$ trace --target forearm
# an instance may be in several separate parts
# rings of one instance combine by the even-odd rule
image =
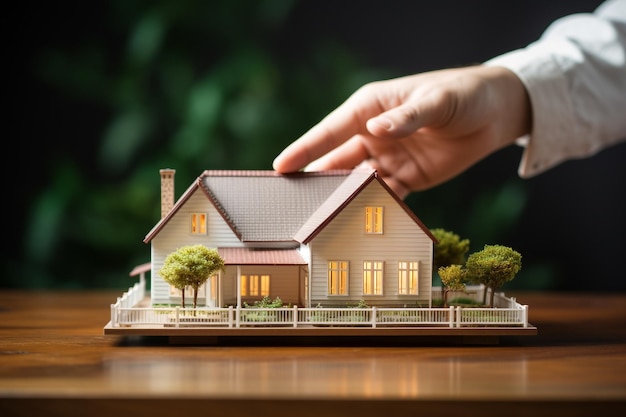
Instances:
[[[519,171],[521,177],[530,177],[551,168],[568,159],[586,157],[626,138],[626,9],[626,1],[620,0],[593,14],[569,16],[556,22],[548,29],[540,40],[526,48],[503,55],[487,62],[487,66],[502,66],[514,72],[524,84],[529,96],[532,109],[532,127],[529,134],[517,142],[526,147]]]

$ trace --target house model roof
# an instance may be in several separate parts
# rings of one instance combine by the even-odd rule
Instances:
[[[368,184],[373,181],[378,181],[423,229],[434,240],[430,232],[414,214],[380,178],[376,170],[370,169],[356,169],[315,172],[303,172],[288,174],[282,174],[269,170],[215,171],[207,170],[188,188],[172,208],[146,236],[144,242],[148,243],[196,191],[201,190],[215,207],[239,239],[244,242],[294,242],[307,243]]]

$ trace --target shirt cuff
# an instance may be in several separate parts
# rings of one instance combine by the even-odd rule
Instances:
[[[548,170],[562,162],[578,152],[580,146],[585,146],[581,137],[578,141],[574,131],[575,121],[573,107],[569,97],[566,79],[560,67],[550,55],[556,45],[534,44],[526,48],[510,52],[487,61],[484,65],[505,67],[513,72],[518,76],[528,92],[532,110],[532,127],[531,134],[517,139],[516,143],[525,148],[517,173],[523,178],[528,178]],[[567,42],[562,47],[568,48]]]

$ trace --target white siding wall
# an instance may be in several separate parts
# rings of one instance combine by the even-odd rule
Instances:
[[[186,203],[163,228],[151,243],[152,272],[151,277],[151,296],[153,304],[170,303],[169,286],[160,276],[158,272],[161,268],[166,257],[180,247],[188,245],[202,244],[210,248],[216,248],[220,246],[243,246],[236,236],[204,194],[200,190],[196,190]],[[207,213],[208,218],[207,235],[191,235],[191,213]]]
[[[363,299],[370,305],[413,305],[418,302],[430,305],[431,299],[433,242],[384,189],[378,182],[372,182],[310,243],[312,256],[310,273],[311,279],[312,305],[318,304],[344,306],[348,303],[353,304]],[[347,296],[328,296],[327,291],[327,264],[329,260],[349,261],[349,280]],[[398,261],[420,261],[418,296],[398,295]],[[384,272],[383,295],[363,295],[363,261],[384,261]],[[365,234],[364,229],[365,206],[384,206],[383,224],[384,234]]]

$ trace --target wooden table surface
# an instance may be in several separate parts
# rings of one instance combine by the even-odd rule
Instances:
[[[119,292],[33,292],[0,290],[0,415],[58,416],[136,415],[159,416],[267,416],[271,415],[316,416],[419,415],[580,416],[626,410],[626,294],[602,294],[512,293],[520,303],[529,305],[530,322],[538,328],[538,336],[502,336],[497,345],[462,345],[423,338],[336,338],[220,338],[210,345],[177,345],[162,337],[140,338],[103,335],[103,328],[109,320],[110,305],[119,296]]]

